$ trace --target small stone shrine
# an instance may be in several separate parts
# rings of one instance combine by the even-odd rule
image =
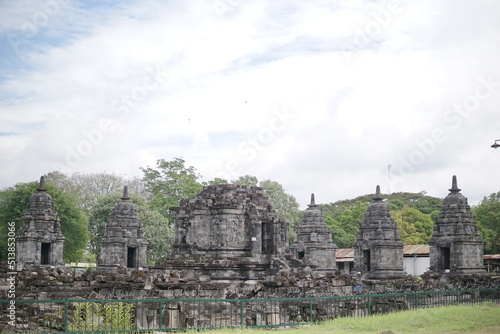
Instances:
[[[377,185],[375,196],[366,213],[364,219],[360,224],[360,228],[357,234],[357,238],[353,245],[354,251],[354,270],[361,273],[363,278],[371,280],[388,279],[395,279],[402,278],[407,276],[403,269],[403,246],[397,226],[391,216],[387,203],[384,202],[380,192],[380,186]]]
[[[476,274],[487,274],[486,270],[483,265],[483,252],[484,242],[479,234],[475,219],[467,202],[467,198],[462,195],[457,185],[457,178],[453,175],[450,192],[443,201],[443,205],[434,225],[432,238],[429,240],[430,252],[430,267],[428,273],[437,274],[455,274],[459,275]]]
[[[116,271],[119,267],[130,269],[141,269],[146,266],[146,254],[148,242],[144,239],[144,232],[134,206],[131,202],[128,193],[128,187],[125,185],[122,200],[117,203],[111,214],[106,227],[105,233],[101,241],[100,254],[97,270],[103,270],[112,272]]]
[[[54,207],[51,195],[46,192],[44,176],[41,176],[40,183],[37,192],[30,197],[26,209],[23,213],[20,223],[20,227],[16,237],[17,263],[17,269],[20,270],[27,266],[61,266],[64,264],[63,259],[63,247],[65,239],[61,231],[61,226],[59,216]]]
[[[292,257],[315,265],[315,270],[322,271],[332,271],[336,269],[336,251],[337,247],[333,242],[331,232],[329,228],[324,221],[322,214],[315,203],[315,198],[313,193],[311,196],[311,202],[305,212],[301,223],[298,227],[296,241],[290,247]]]
[[[263,278],[269,271],[272,258],[284,256],[288,243],[288,221],[278,217],[269,203],[262,188],[231,184],[222,184],[214,186],[207,186],[193,198],[181,201],[180,206],[171,208],[174,215],[174,226],[175,236],[172,253],[167,261],[167,266],[172,266],[177,269],[193,269],[198,274],[203,273],[214,279],[256,279]]]

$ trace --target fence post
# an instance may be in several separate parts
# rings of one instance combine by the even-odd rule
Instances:
[[[64,304],[64,331],[67,332],[68,330],[68,304],[66,301]]]
[[[163,301],[160,301],[159,306],[159,320],[158,318],[159,329],[162,329],[162,322],[163,306]]]
[[[313,323],[314,323],[313,315],[312,300],[313,299],[308,300],[310,301],[309,305],[310,317],[310,322]]]
[[[243,327],[244,319],[243,311],[244,307],[244,301],[242,300],[240,300],[240,327]]]
[[[371,306],[371,295],[368,295],[368,303],[367,301],[368,309],[368,314],[369,316],[372,315]]]

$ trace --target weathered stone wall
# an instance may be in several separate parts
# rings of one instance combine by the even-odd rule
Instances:
[[[352,277],[341,272],[322,273],[312,270],[308,265],[295,269],[283,270],[277,274],[268,276],[265,280],[213,280],[207,275],[194,275],[191,270],[185,270],[153,269],[149,271],[135,270],[130,271],[123,267],[119,267],[116,273],[107,272],[72,270],[59,267],[55,268],[47,268],[43,267],[27,269],[16,273],[16,299],[37,299],[40,295],[47,299],[71,299],[78,297],[89,299],[105,298],[110,299],[132,299],[145,297],[178,298],[204,297],[219,298],[247,298],[254,297],[260,292],[266,291],[273,294],[280,293],[281,289],[296,288],[302,291],[319,288],[342,287],[352,287],[340,289],[345,293],[350,293],[356,282]],[[11,274],[4,265],[0,271],[0,286],[8,287],[7,279]],[[6,289],[0,289],[0,299],[7,300]]]
[[[431,289],[441,283],[451,289],[474,282],[477,286],[492,279],[480,275],[473,281],[454,281],[440,282],[438,276],[429,277],[422,284],[406,279],[361,282],[341,272],[319,272],[306,265],[295,268],[283,269],[278,273],[259,281],[213,280],[207,275],[195,276],[190,270],[182,271],[155,268],[148,272],[139,270],[131,271],[119,266],[116,273],[101,273],[94,271],[76,271],[60,268],[31,268],[17,273],[16,300],[82,300],[171,299],[163,304],[161,314],[158,302],[144,302],[136,303],[135,319],[142,328],[156,328],[161,319],[163,326],[172,328],[216,325],[221,326],[239,325],[239,315],[241,304],[233,301],[241,300],[291,298],[288,302],[265,302],[245,303],[244,324],[249,325],[279,324],[285,321],[310,321],[311,312],[315,320],[326,319],[341,316],[367,314],[367,300],[354,300],[342,299],[326,302],[316,301],[311,310],[309,301],[293,300],[297,298],[347,296],[363,293],[391,293],[403,290]],[[60,330],[63,323],[63,304],[25,304],[17,303],[18,332],[29,330],[36,332],[46,331],[51,328]],[[396,298],[387,297],[371,301],[372,313],[405,308],[406,302]],[[5,265],[0,268],[0,299],[7,299],[6,293],[9,274]],[[424,295],[417,301],[422,305],[433,306],[436,301]],[[226,303],[204,303],[203,300],[228,299]],[[3,326],[7,323],[5,311],[0,316]],[[176,301],[181,299],[196,299],[197,303]],[[69,307],[70,315],[75,310],[76,304],[72,303]],[[361,291],[357,291],[356,285],[361,285]],[[468,295],[462,298],[476,298]]]

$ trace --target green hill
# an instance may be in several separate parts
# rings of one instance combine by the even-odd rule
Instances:
[[[431,236],[432,232],[433,223],[442,205],[442,199],[425,195],[425,193],[406,193],[400,192],[391,194],[383,194],[382,196],[388,204],[392,216],[399,228],[403,242],[406,244],[425,244]],[[363,219],[368,206],[372,201],[375,194],[366,194],[353,199],[343,200],[328,204],[321,204],[317,206],[322,212],[326,223],[331,229],[334,242],[341,248],[350,248],[355,239],[359,224]]]

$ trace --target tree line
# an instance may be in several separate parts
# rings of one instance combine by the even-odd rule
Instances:
[[[55,171],[45,174],[47,192],[53,197],[54,205],[60,216],[62,232],[66,239],[64,247],[64,262],[94,261],[99,257],[101,240],[111,212],[122,196],[123,186],[128,185],[130,197],[145,230],[145,238],[149,241],[148,252],[148,264],[152,265],[164,257],[169,253],[173,239],[173,217],[169,208],[179,205],[180,200],[194,197],[204,186],[230,183],[262,187],[271,205],[278,215],[290,221],[290,234],[292,241],[303,214],[294,196],[288,194],[280,183],[270,180],[259,180],[254,176],[246,175],[234,180],[215,179],[208,181],[201,181],[202,177],[193,166],[186,166],[186,162],[181,157],[170,160],[158,159],[154,167],[140,168],[143,177],[128,178],[110,173],[93,173],[87,174],[77,173],[68,175]],[[428,196],[423,193],[395,193],[383,196],[388,204],[393,218],[399,229],[404,244],[425,244],[431,236],[434,222],[442,204],[442,199]],[[350,248],[356,237],[356,233],[374,194],[368,194],[352,199],[317,205],[323,214],[326,223],[331,229],[333,240],[339,248]],[[17,229],[28,200],[38,187],[38,182],[19,183],[0,190],[0,235],[6,235],[8,223],[15,222]],[[482,235],[486,242],[485,253],[500,253],[500,192],[484,198],[479,205],[473,208]],[[0,260],[5,260],[7,255],[6,237],[0,240]]]

